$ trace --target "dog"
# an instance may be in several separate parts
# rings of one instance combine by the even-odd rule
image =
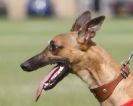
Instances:
[[[126,79],[122,77],[120,73],[121,73],[121,65],[116,62],[102,47],[93,41],[94,36],[95,37],[96,33],[101,27],[105,19],[105,16],[101,16],[91,19],[91,15],[90,11],[86,11],[79,16],[68,33],[63,33],[56,36],[48,43],[48,45],[43,51],[29,59],[23,63],[21,65],[22,69],[29,72],[33,71],[50,64],[55,64],[55,66],[43,80],[41,81],[36,93],[36,101],[38,100],[40,96],[43,89],[46,90],[52,89],[54,87],[64,78],[69,74],[71,73],[76,75],[84,81],[87,85],[89,89],[93,92],[95,97],[94,89],[105,84],[106,86],[112,82],[112,83],[121,78],[121,82],[120,80],[118,84],[117,83],[110,95],[102,100],[98,99],[98,96],[97,98],[101,106],[129,106],[127,104],[132,102],[133,94],[132,89],[133,91],[133,74],[131,73],[130,72],[129,77],[126,72],[127,77]],[[102,94],[103,98],[105,93],[106,95],[107,90],[113,86],[111,85],[112,86],[107,89],[102,89]],[[125,70],[129,70],[126,67]],[[118,79],[117,76],[120,76]]]

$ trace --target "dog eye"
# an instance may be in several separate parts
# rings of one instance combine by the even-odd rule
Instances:
[[[48,48],[50,52],[51,51],[54,52],[55,51],[59,48],[55,45],[54,44],[50,44]]]
[[[58,50],[62,48],[62,46],[59,46],[54,43],[54,41],[51,41],[48,47],[49,51],[53,52],[57,52]]]

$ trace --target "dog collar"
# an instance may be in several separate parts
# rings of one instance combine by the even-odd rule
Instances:
[[[108,83],[93,89],[90,89],[90,90],[98,100],[99,102],[103,102],[109,97],[110,97],[113,92],[117,86],[122,80],[127,78],[130,72],[129,69],[129,64],[122,64],[121,67],[120,71],[121,69],[121,71],[119,75],[116,77],[118,78],[116,78],[110,82]]]

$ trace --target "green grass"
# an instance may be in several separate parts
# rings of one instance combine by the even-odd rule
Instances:
[[[0,106],[63,106],[90,106],[88,105],[94,106],[98,106],[98,103],[89,91],[87,87],[80,79],[73,75],[70,75],[62,81],[52,90],[47,92],[43,92],[43,94],[40,99],[38,103],[35,103],[33,98],[34,94],[39,82],[48,71],[50,67],[40,69],[36,72],[28,73],[22,71],[19,66],[23,61],[39,52],[43,50],[47,43],[53,36],[63,32],[68,32],[71,27],[73,20],[69,19],[70,20],[53,19],[41,19],[40,20],[34,19],[22,21],[18,21],[0,20]],[[119,62],[127,58],[128,54],[132,51],[133,47],[133,26],[132,28],[133,23],[132,19],[127,20],[121,19],[114,20],[116,19],[109,20],[107,19],[101,29],[97,34],[97,36],[93,39],[101,45]]]

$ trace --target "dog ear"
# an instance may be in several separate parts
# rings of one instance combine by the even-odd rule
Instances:
[[[101,16],[96,18],[95,18],[90,21],[86,24],[84,26],[78,33],[78,42],[81,43],[85,43],[86,41],[86,43],[92,38],[95,36],[97,30],[99,30],[105,18],[105,16]]]
[[[83,29],[83,27],[86,23],[90,21],[91,17],[91,13],[88,11],[85,12],[78,17],[73,25],[71,29],[71,31],[79,31],[82,27]]]

